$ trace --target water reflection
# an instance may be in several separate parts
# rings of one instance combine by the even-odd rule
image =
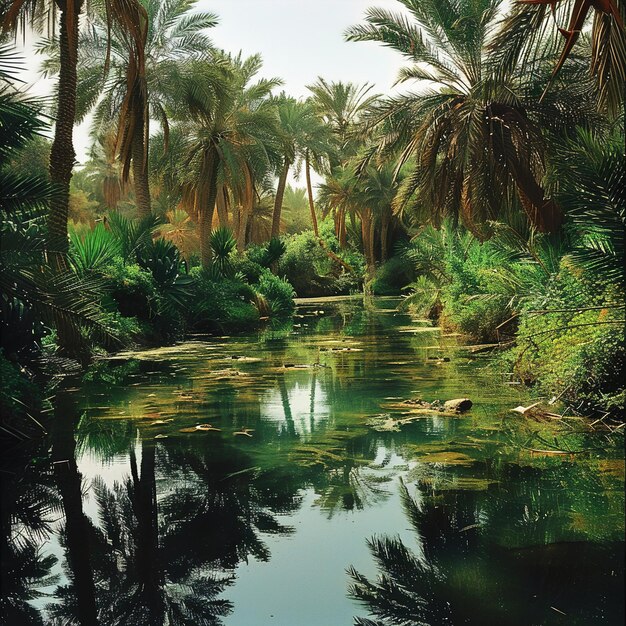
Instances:
[[[56,583],[58,578],[52,573],[58,559],[52,554],[45,554],[41,549],[42,542],[49,534],[60,506],[58,495],[53,485],[52,473],[40,467],[29,467],[16,451],[5,451],[0,462],[0,623],[44,625],[43,618],[31,602],[41,598],[44,589]],[[37,458],[43,452],[38,446],[33,446],[27,451]]]
[[[377,567],[377,576],[366,576],[353,566],[347,571],[351,581],[349,595],[367,608],[369,618],[355,617],[355,624],[363,626],[389,626],[413,624],[446,625],[471,624],[475,625],[496,624],[515,626],[554,624],[594,625],[623,623],[624,543],[620,541],[592,542],[580,537],[567,541],[546,537],[546,530],[560,506],[550,498],[542,504],[544,522],[536,524],[540,516],[530,516],[526,506],[520,507],[527,497],[536,502],[541,501],[541,488],[535,488],[534,493],[522,493],[521,483],[505,494],[492,494],[488,499],[483,491],[461,490],[444,492],[421,488],[412,495],[402,480],[400,486],[402,508],[414,534],[413,546],[395,536],[373,536],[366,543]],[[519,528],[521,532],[509,543],[502,542],[500,527],[507,524]],[[552,534],[560,528],[552,523]]]
[[[541,624],[527,593],[534,593],[553,619],[560,615],[545,605],[547,597],[559,611],[574,607],[592,623],[597,615],[612,616],[610,594],[595,591],[604,584],[611,591],[615,577],[604,577],[615,543],[623,533],[623,460],[608,456],[576,459],[530,458],[515,443],[529,438],[519,423],[502,424],[507,410],[525,400],[483,370],[487,362],[455,348],[457,340],[393,312],[389,304],[340,301],[301,309],[302,327],[295,330],[271,330],[259,335],[192,343],[125,356],[99,373],[107,380],[58,394],[52,435],[18,482],[3,473],[1,623],[153,626],[187,624],[238,626],[350,624],[358,608],[345,595],[345,569],[353,562],[354,595],[367,604],[375,621],[360,624],[468,623]],[[378,432],[367,426],[370,419],[417,393],[429,400],[469,395],[477,401],[471,416],[462,419],[428,416],[395,432]],[[592,592],[571,603],[562,586],[581,584],[557,568],[563,562],[572,572],[570,541],[598,566],[588,582]],[[410,547],[408,536],[385,538],[406,528],[401,499],[417,541]],[[363,538],[376,532],[370,546],[384,579],[378,581]],[[564,580],[549,593],[551,581]],[[445,354],[451,361],[428,358]]]

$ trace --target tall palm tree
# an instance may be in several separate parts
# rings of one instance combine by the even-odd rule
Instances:
[[[583,93],[575,99],[560,93],[538,105],[540,65],[504,68],[489,61],[490,42],[502,10],[503,0],[462,1],[443,4],[434,0],[399,0],[409,15],[372,8],[368,11],[365,24],[352,27],[346,33],[350,41],[377,41],[400,52],[410,64],[400,71],[398,82],[417,81],[422,93],[406,93],[388,99],[379,109],[372,122],[381,126],[388,121],[378,141],[377,154],[394,151],[398,158],[398,169],[413,159],[415,164],[399,195],[398,205],[421,204],[430,208],[435,223],[445,214],[460,215],[466,225],[480,234],[479,224],[488,219],[495,219],[505,207],[519,203],[532,224],[541,231],[556,231],[562,222],[562,210],[542,185],[546,170],[544,126],[549,124],[554,132],[564,128],[570,129],[583,119],[590,102]]]
[[[363,142],[359,132],[361,118],[374,104],[380,96],[371,93],[372,85],[365,84],[361,86],[352,83],[334,82],[329,82],[320,77],[316,82],[306,87],[313,93],[311,100],[318,116],[325,127],[330,129],[332,134],[334,151],[328,153],[328,163],[331,169],[340,168],[347,160],[356,155]],[[340,204],[334,207],[335,215],[335,231],[341,247],[346,247],[346,213],[341,208]]]
[[[317,113],[321,118],[324,124],[330,128],[336,141],[337,153],[334,157],[345,159],[355,155],[360,145],[360,139],[355,132],[362,116],[376,101],[380,97],[376,94],[370,94],[373,86],[369,84],[359,85],[352,83],[328,81],[320,76],[315,83],[306,87],[312,94],[312,101]],[[337,158],[330,161],[333,166],[337,165]]]
[[[361,241],[366,262],[368,276],[372,279],[375,269],[375,230],[376,224],[373,203],[376,199],[368,193],[364,176],[357,176],[354,160],[348,160],[343,167],[334,168],[332,175],[326,177],[325,183],[320,186],[320,200],[327,210],[336,211],[336,219],[340,220],[339,230],[345,239],[345,216],[350,215],[353,220],[358,216],[361,227]],[[340,235],[339,242],[344,247],[345,242]]]
[[[263,79],[252,84],[248,83],[262,66],[258,54],[245,60],[222,54],[219,64],[196,61],[187,64],[181,74],[180,82],[170,106],[186,138],[185,161],[188,165],[186,178],[181,181],[184,187],[183,200],[188,209],[197,214],[200,227],[201,258],[205,268],[211,264],[210,235],[220,180],[238,181],[246,191],[249,200],[253,198],[253,163],[268,162],[271,157],[271,143],[277,132],[275,111],[268,98],[272,89],[281,82],[276,79]]]
[[[110,210],[116,210],[122,198],[128,195],[129,187],[123,178],[122,171],[116,153],[116,134],[114,130],[109,131],[97,137],[91,148],[89,155],[89,160],[81,171],[79,176],[84,180],[88,180],[91,184],[93,189],[97,190],[96,198],[101,198],[105,207]]]
[[[26,361],[39,353],[41,339],[47,329],[56,328],[62,341],[62,350],[75,356],[84,356],[85,339],[84,328],[107,336],[103,314],[98,303],[101,296],[98,281],[79,279],[69,271],[51,271],[46,262],[45,213],[59,192],[43,177],[13,171],[10,166],[10,158],[34,137],[43,134],[48,128],[41,112],[45,103],[16,91],[11,80],[11,64],[15,60],[7,46],[0,46],[0,212],[2,216],[0,223],[0,313],[3,321],[2,344],[6,352]]]
[[[77,116],[81,121],[93,108],[94,112],[94,126],[98,134],[112,127],[119,129],[115,147],[119,152],[123,167],[123,175],[126,182],[132,167],[136,206],[140,219],[151,213],[151,201],[148,170],[149,140],[149,119],[158,120],[162,127],[166,147],[169,139],[169,121],[164,102],[172,87],[172,81],[179,71],[178,64],[186,59],[205,56],[213,50],[212,42],[202,31],[217,25],[217,17],[212,13],[192,12],[196,0],[175,0],[168,2],[153,0],[139,0],[147,15],[145,50],[145,73],[141,78],[141,82],[130,91],[126,76],[126,69],[132,60],[133,48],[124,31],[119,28],[109,30],[105,15],[95,15],[80,37],[78,69],[78,99]],[[49,43],[40,49],[52,56],[44,65],[45,73],[52,74],[58,70],[58,62]]]
[[[392,208],[399,185],[402,180],[402,172],[396,173],[393,163],[386,162],[377,168],[368,167],[362,175],[364,190],[364,195],[367,200],[367,205],[372,208],[377,223],[380,242],[380,261],[384,262],[388,259],[390,242],[397,219],[394,215]]]
[[[271,236],[278,237],[280,233],[281,213],[285,190],[290,169],[294,164],[299,155],[304,153],[305,148],[304,144],[306,133],[311,131],[316,122],[314,110],[309,104],[298,101],[294,98],[287,96],[284,92],[274,100],[279,120],[279,124],[281,132],[279,137],[282,157],[280,167],[274,205]]]
[[[76,118],[78,48],[79,36],[79,18],[85,7],[84,0],[47,0],[40,2],[25,0],[3,0],[0,6],[0,20],[3,30],[16,29],[20,23],[37,23],[43,12],[49,14],[48,24],[56,24],[56,13],[60,12],[59,53],[59,72],[57,94],[56,124],[50,159],[50,173],[52,182],[57,186],[58,192],[51,201],[48,219],[48,240],[50,250],[55,253],[57,266],[64,267],[66,254],[68,250],[68,223],[70,182],[75,159],[73,143],[73,130]],[[110,24],[115,24],[125,35],[132,51],[125,69],[128,85],[135,89],[141,84],[145,64],[144,51],[147,17],[145,10],[137,0],[106,0],[107,14]]]

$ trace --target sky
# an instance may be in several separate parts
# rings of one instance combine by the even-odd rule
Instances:
[[[218,25],[207,32],[215,45],[232,53],[241,51],[245,55],[261,53],[264,63],[259,76],[283,78],[283,89],[292,96],[303,97],[309,95],[306,87],[320,76],[333,81],[350,81],[358,84],[369,83],[374,84],[374,93],[389,93],[402,60],[400,55],[378,44],[369,42],[345,42],[344,33],[349,26],[361,22],[369,5],[397,10],[400,5],[396,0],[198,0],[195,10],[211,12],[218,16]],[[35,93],[43,95],[52,93],[53,81],[43,79],[39,71],[40,57],[33,54],[32,46],[27,44],[25,49],[26,63],[22,76]],[[89,148],[88,122],[75,129],[75,145],[78,162],[84,162]]]
[[[344,41],[344,31],[350,26],[361,22],[367,8],[373,6],[395,9],[401,5],[395,0],[200,0],[197,4],[198,9],[218,14],[219,25],[208,32],[215,45],[232,52],[242,50],[245,55],[261,52],[264,62],[264,75],[281,77],[285,82],[284,89],[294,97],[307,96],[306,84],[312,84],[319,75],[329,80],[374,83],[381,92],[389,91],[400,65],[400,55],[375,43],[365,42],[354,43]]]

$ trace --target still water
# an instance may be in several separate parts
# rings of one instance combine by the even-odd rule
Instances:
[[[129,625],[328,626],[413,624],[540,625],[615,625],[623,623],[624,463],[622,446],[577,420],[525,419],[510,409],[533,402],[487,354],[462,344],[459,338],[396,311],[394,299],[304,301],[290,328],[271,329],[251,335],[193,340],[173,347],[123,354],[100,364],[95,378],[57,394],[54,430],[19,482],[3,477],[3,624]],[[429,402],[469,396],[475,405],[463,416],[421,412],[405,401],[419,397]]]

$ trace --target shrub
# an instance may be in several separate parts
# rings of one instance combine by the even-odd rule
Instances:
[[[256,254],[249,254],[253,249],[249,249],[243,254],[235,257],[232,263],[233,272],[242,276],[246,282],[251,283],[258,281],[259,277],[265,268],[253,259],[256,258]],[[254,246],[253,250],[258,250],[258,247]]]
[[[293,287],[286,279],[278,277],[273,274],[268,270],[264,270],[260,275],[256,289],[259,293],[265,297],[269,304],[270,310],[273,317],[285,317],[291,315],[295,308],[293,300],[295,293]]]
[[[255,292],[248,284],[235,278],[215,280],[210,274],[197,268],[192,273],[197,279],[197,297],[192,304],[192,317],[191,322],[194,328],[207,332],[222,332],[226,330],[239,330],[258,325],[259,315],[256,308],[252,303],[255,297]]]
[[[150,319],[153,315],[157,294],[156,285],[152,273],[136,264],[125,264],[121,258],[117,257],[112,263],[103,270],[103,274],[111,286],[111,295],[120,313],[127,317],[135,317],[145,320]]]
[[[406,262],[406,259],[397,256],[392,258],[377,268],[372,285],[372,290],[375,295],[398,295],[402,289],[415,279],[415,272],[411,265]]]
[[[277,274],[285,277],[294,288],[297,294],[302,297],[311,297],[343,294],[361,288],[365,264],[363,255],[359,252],[350,249],[337,251],[337,241],[332,234],[330,243],[324,240],[328,248],[353,268],[354,272],[347,272],[335,261],[331,258],[311,231],[306,231],[285,238],[286,248],[285,253],[278,262]]]
[[[602,290],[583,279],[575,276],[564,261],[560,273],[550,286],[550,306],[545,308],[542,302],[529,302],[521,314],[516,346],[511,350],[508,358],[518,376],[525,382],[536,386],[538,392],[550,396],[558,396],[581,412],[594,413],[602,411],[616,415],[623,414],[624,387],[623,383],[624,353],[623,309],[601,308],[603,303],[623,303],[623,290],[614,285]],[[558,312],[547,314],[535,314],[528,311],[557,308]],[[580,310],[588,307],[599,307],[587,310]]]
[[[103,315],[103,324],[110,330],[112,335],[119,339],[122,344],[126,345],[134,343],[144,335],[149,333],[146,323],[142,323],[136,317],[126,317],[122,315],[117,311],[108,312]]]

